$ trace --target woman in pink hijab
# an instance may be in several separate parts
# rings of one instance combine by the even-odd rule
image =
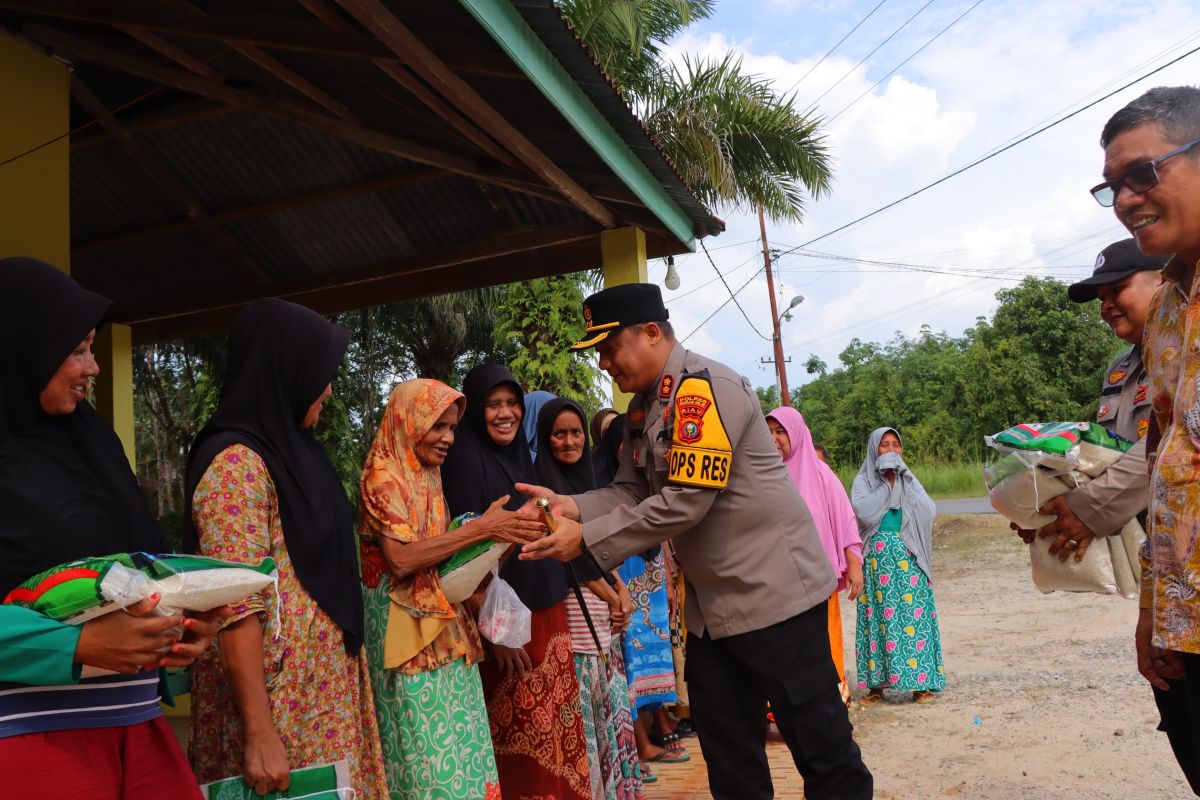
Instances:
[[[849,702],[850,694],[845,675],[842,632],[838,592],[846,588],[848,597],[855,597],[861,592],[863,584],[862,559],[862,543],[855,514],[844,487],[828,465],[817,455],[809,430],[801,414],[791,407],[780,407],[768,414],[767,421],[778,449],[793,481],[809,510],[839,582],[828,603],[828,627],[833,659],[838,671],[842,700]]]

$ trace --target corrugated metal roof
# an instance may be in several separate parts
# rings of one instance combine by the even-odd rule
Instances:
[[[364,270],[466,247],[474,275],[497,278],[485,265],[489,244],[498,240],[495,258],[557,271],[596,267],[600,226],[528,170],[503,167],[364,58],[330,57],[276,47],[269,54],[345,104],[374,131],[429,145],[480,165],[483,173],[504,172],[506,181],[530,183],[544,197],[442,172],[338,135],[248,109],[139,126],[138,119],[184,110],[192,95],[175,85],[165,86],[79,58],[74,73],[124,122],[134,124],[136,141],[169,171],[245,255],[231,258],[227,247],[206,237],[115,142],[101,138],[71,151],[73,271],[85,285],[117,299],[116,317],[133,309],[149,315],[161,307],[227,308],[240,293],[282,291],[289,286],[324,285],[323,276]],[[387,6],[448,59],[458,59],[460,76],[553,162],[580,183],[611,194],[622,186],[613,172],[458,3],[392,2]],[[522,3],[516,7],[555,56],[703,236],[723,227],[693,197],[549,1],[545,6]],[[286,96],[318,111],[313,101],[221,42],[188,36],[161,35],[221,72],[223,85]],[[197,3],[219,23],[223,15],[276,21],[273,14],[320,32],[323,28],[290,0],[251,0],[225,4],[203,0]],[[162,66],[166,59],[107,24],[55,19],[50,27]],[[622,225],[650,219],[644,207],[609,202]],[[650,226],[656,249],[678,252],[679,242]],[[73,103],[71,125],[80,127],[89,117]],[[257,264],[260,275],[249,274],[244,260]],[[539,251],[553,244],[556,258]],[[568,253],[580,263],[560,261]],[[471,69],[472,57],[485,66]]]

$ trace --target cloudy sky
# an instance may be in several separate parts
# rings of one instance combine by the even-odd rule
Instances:
[[[832,195],[812,204],[802,225],[767,224],[771,245],[787,251],[908,194],[1200,45],[1200,4],[1184,0],[1144,4],[1091,0],[981,0],[869,0],[720,0],[715,15],[672,44],[671,56],[741,54],[748,71],[770,77],[829,120],[826,130],[836,169]],[[1086,190],[1100,180],[1099,131],[1112,112],[1151,86],[1200,82],[1200,52],[921,196],[810,247],[823,254],[914,265],[926,271],[832,260],[792,253],[779,258],[782,304],[798,293],[806,298],[783,333],[792,387],[807,379],[802,365],[811,352],[832,365],[851,338],[886,342],[897,330],[911,336],[924,324],[955,335],[995,309],[994,293],[1031,273],[1066,280],[1089,274],[1096,252],[1125,234],[1111,213],[1095,204]],[[698,325],[730,296],[700,250],[676,260],[683,286],[666,294],[673,321],[689,347],[722,360],[761,386],[774,382],[774,374],[758,360],[771,355],[771,344],[756,334],[732,302],[700,329]],[[756,216],[723,212],[728,231],[705,244],[735,291],[753,277],[762,265]],[[765,279],[760,272],[737,298],[758,330],[769,335],[770,317]],[[808,72],[831,47],[878,5],[879,9],[826,60]],[[970,8],[970,12],[888,78],[888,73]],[[856,68],[857,63],[911,17],[912,21]],[[650,279],[662,281],[666,265],[652,261]]]

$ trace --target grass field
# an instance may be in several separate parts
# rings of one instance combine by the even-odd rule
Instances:
[[[946,499],[983,496],[987,494],[982,475],[983,464],[979,462],[947,464],[936,464],[910,463],[909,466],[933,499]],[[857,472],[857,466],[836,469],[838,476],[849,491],[850,486]]]

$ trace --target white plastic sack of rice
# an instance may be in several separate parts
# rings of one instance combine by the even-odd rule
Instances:
[[[1012,454],[1004,457],[984,470],[984,477],[992,507],[1003,516],[1023,529],[1036,529],[1050,523],[1055,518],[1039,514],[1038,509],[1051,499],[1066,493],[1076,486],[1086,482],[1087,478],[1070,473],[1060,473],[1030,463],[1019,454]]]
[[[1085,592],[1120,595],[1128,599],[1137,599],[1139,592],[1139,580],[1140,568],[1137,553],[1146,535],[1137,520],[1131,520],[1118,534],[1093,539],[1082,560],[1077,562],[1072,553],[1065,562],[1048,552],[1052,538],[1036,538],[1029,546],[1033,582],[1042,593],[1049,593],[1054,591]]]

